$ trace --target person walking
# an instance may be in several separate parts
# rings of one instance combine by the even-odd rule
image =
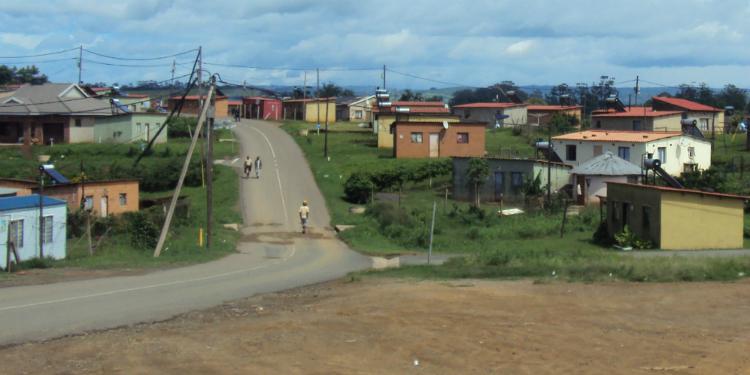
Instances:
[[[307,228],[310,211],[310,209],[306,200],[302,201],[302,205],[299,209],[299,215],[301,223],[302,229],[302,233],[305,234],[307,233]]]
[[[254,163],[256,180],[257,179],[259,179],[260,174],[262,167],[262,162],[259,156],[257,156]]]
[[[252,170],[253,164],[253,162],[250,156],[248,155],[245,160],[244,163],[244,170],[245,178],[249,178],[249,176]]]

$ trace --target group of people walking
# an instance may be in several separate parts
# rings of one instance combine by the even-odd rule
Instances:
[[[244,170],[245,178],[249,178],[249,177],[254,167],[255,173],[255,178],[258,179],[260,178],[260,173],[262,169],[262,161],[258,155],[254,160],[248,154],[244,162]],[[308,221],[310,214],[310,209],[307,200],[304,200],[298,211],[299,216],[303,234],[307,234]]]

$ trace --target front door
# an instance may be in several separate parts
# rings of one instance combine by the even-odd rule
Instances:
[[[504,172],[498,171],[494,171],[494,196],[496,201],[500,201],[503,197],[505,191],[504,176]]]
[[[105,219],[108,215],[108,197],[103,195],[100,199],[100,216]]]
[[[576,196],[576,200],[578,205],[586,205],[586,185],[585,176],[578,175],[576,179],[576,185],[574,189]]]
[[[429,136],[429,157],[431,158],[435,158],[439,157],[439,134],[437,133],[430,133]]]

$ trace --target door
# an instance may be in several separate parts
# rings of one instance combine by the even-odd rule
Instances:
[[[581,175],[576,175],[576,186],[574,186],[574,192],[576,195],[576,201],[578,205],[586,205],[586,185],[585,176]]]
[[[108,215],[108,197],[103,195],[100,199],[100,216],[105,219]]]
[[[437,133],[430,133],[429,138],[429,157],[431,158],[435,158],[439,157],[439,134]]]
[[[504,176],[504,172],[498,171],[494,171],[494,197],[496,201],[500,201],[503,197],[505,191]]]
[[[65,143],[64,135],[64,131],[65,125],[62,123],[45,123],[42,128],[43,138],[42,142],[47,145],[54,143]]]

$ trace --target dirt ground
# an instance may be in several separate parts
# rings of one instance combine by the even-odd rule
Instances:
[[[207,310],[189,313],[167,321],[0,349],[0,360],[4,374],[154,374],[399,374],[403,373],[448,374],[491,373],[514,374],[653,374],[750,374],[750,282],[726,283],[636,284],[632,283],[589,284],[573,283],[534,284],[530,281],[420,281],[369,278],[359,281],[338,281],[237,301]]]

